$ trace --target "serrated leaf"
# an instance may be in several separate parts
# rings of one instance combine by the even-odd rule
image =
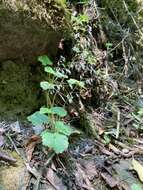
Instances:
[[[40,125],[48,123],[48,117],[46,115],[42,114],[38,111],[33,114],[27,117],[28,121],[29,121],[34,125]]]
[[[141,186],[138,184],[134,184],[131,186],[131,190],[141,190]]]
[[[61,121],[56,121],[55,124],[55,128],[58,133],[61,133],[65,135],[69,136],[73,133],[75,132],[70,128],[70,126],[65,124]]]
[[[48,147],[53,149],[57,154],[60,153],[64,152],[68,147],[68,138],[64,135],[57,133],[52,133],[45,131],[41,134],[42,138],[42,142],[44,146],[48,146]]]
[[[40,87],[44,90],[49,90],[54,89],[55,85],[46,81],[42,81],[44,82],[40,82]]]
[[[84,82],[83,81],[79,81],[75,79],[71,79],[67,80],[68,84],[71,85],[76,85],[82,88],[86,88],[84,86]]]
[[[143,167],[137,160],[133,159],[132,162],[133,169],[137,172],[139,178],[143,183]]]
[[[67,114],[67,112],[64,108],[60,107],[52,107],[51,110],[53,114],[56,114],[61,117],[65,117]]]
[[[43,56],[39,56],[38,59],[38,61],[42,63],[43,66],[52,65],[53,65],[52,61],[47,57],[49,56],[44,55]]]

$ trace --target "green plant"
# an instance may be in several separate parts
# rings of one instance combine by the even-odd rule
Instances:
[[[45,91],[46,95],[47,102],[47,106],[43,107],[40,108],[40,110],[35,112],[35,113],[28,117],[28,120],[34,125],[42,125],[44,124],[46,128],[41,134],[42,140],[42,145],[47,146],[52,149],[57,153],[61,153],[67,149],[68,147],[68,138],[71,134],[76,132],[76,131],[72,129],[69,125],[65,123],[63,119],[67,116],[67,112],[64,108],[64,107],[55,106],[55,99],[59,92],[61,87],[66,83],[72,90],[74,85],[83,88],[84,88],[84,82],[73,79],[69,79],[68,76],[60,72],[53,68],[53,64],[51,60],[45,55],[39,57],[38,60],[44,66],[44,70],[47,74],[48,80],[43,81],[40,83],[40,87]]]
[[[136,112],[131,114],[133,115],[130,116],[132,116],[134,120],[133,127],[135,127],[137,129],[142,130],[143,128],[143,108],[138,108],[140,109]]]
[[[134,183],[131,187],[132,189],[130,190],[141,190],[141,188],[140,184],[138,184]]]

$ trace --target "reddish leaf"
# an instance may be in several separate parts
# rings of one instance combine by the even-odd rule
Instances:
[[[26,144],[26,149],[25,149],[28,162],[29,161],[31,161],[33,153],[34,150],[36,145],[40,142],[40,137],[39,136],[33,135],[28,141]]]

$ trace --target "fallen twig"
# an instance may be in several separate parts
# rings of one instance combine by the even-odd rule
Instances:
[[[10,141],[14,147],[15,150],[20,157],[21,155],[14,142],[10,136],[9,134],[5,134],[6,136]]]
[[[116,135],[116,139],[120,138],[119,137],[120,131],[120,114],[121,116],[120,111],[118,108],[117,117],[117,126]]]
[[[17,160],[3,152],[0,152],[0,160],[2,160],[8,162],[12,164],[15,164]]]

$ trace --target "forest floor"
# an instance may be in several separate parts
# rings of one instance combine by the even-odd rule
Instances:
[[[3,149],[0,153],[1,189],[14,190],[18,189],[45,190],[49,189],[58,190],[62,190],[66,189],[75,190],[83,189],[88,190],[93,190],[122,189],[126,190],[143,189],[143,186],[141,182],[143,177],[143,168],[142,163],[143,145],[142,135],[136,135],[136,131],[130,131],[133,136],[130,138],[131,144],[126,141],[129,140],[129,136],[120,137],[119,139],[113,138],[111,142],[106,145],[102,137],[103,132],[100,131],[100,139],[96,140],[83,135],[79,137],[74,137],[68,150],[63,154],[56,155],[55,153],[47,151],[46,149],[41,146],[40,140],[38,135],[36,135],[41,129],[40,127],[34,128],[25,124],[20,124],[18,121],[13,123],[1,123],[0,140],[0,144]]]
[[[76,99],[73,105],[69,106],[70,119],[77,121],[72,123],[73,126],[80,131],[80,134],[72,135],[69,140],[70,144],[69,149],[62,154],[57,155],[52,151],[42,146],[39,134],[43,130],[42,126],[34,127],[27,123],[17,122],[0,122],[0,190],[67,190],[65,189],[74,190],[143,190],[143,117],[143,98],[142,75],[142,42],[142,31],[140,27],[140,14],[142,9],[137,8],[137,3],[127,3],[124,1],[102,1],[98,4],[91,0],[88,5],[78,4],[72,6],[71,11],[73,15],[71,19],[73,31],[73,42],[72,47],[66,46],[71,42],[62,39],[59,45],[60,53],[60,61],[58,61],[57,66],[67,64],[66,68],[72,73],[73,77],[77,76],[77,80],[85,81],[87,89],[79,92],[75,91]],[[70,55],[68,49],[73,49]],[[80,107],[85,112],[81,113]],[[76,98],[80,97],[78,103]]]

